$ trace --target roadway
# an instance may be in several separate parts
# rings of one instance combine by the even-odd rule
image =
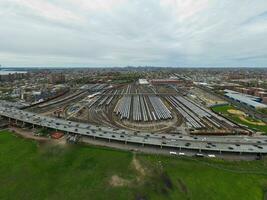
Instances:
[[[143,146],[152,146],[162,148],[174,148],[180,150],[185,149],[195,150],[200,152],[204,151],[211,152],[211,151],[219,153],[225,152],[240,153],[259,153],[263,154],[267,153],[267,137],[265,136],[252,137],[246,136],[193,136],[164,133],[166,134],[154,134],[142,132],[136,132],[120,129],[114,129],[110,127],[102,127],[89,124],[75,122],[51,117],[40,115],[15,108],[5,107],[0,106],[0,116],[7,118],[7,119],[15,121],[15,123],[29,124],[33,126],[45,127],[60,131],[67,133],[77,134],[96,139],[101,139],[110,142],[114,141],[126,144],[135,144]]]

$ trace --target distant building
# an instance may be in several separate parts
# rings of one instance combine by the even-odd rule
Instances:
[[[10,73],[6,72],[5,74],[0,74],[0,81],[6,82],[6,81],[8,82],[17,80],[27,78],[29,77],[29,73]]]
[[[258,97],[241,93],[235,91],[229,90],[224,90],[225,94],[225,96],[234,100],[241,103],[256,109],[261,108],[267,108],[267,105],[262,103],[260,103],[261,99],[262,98]]]
[[[150,83],[153,84],[180,84],[184,81],[176,79],[175,79],[154,79],[150,80]]]
[[[62,73],[52,73],[54,74],[50,74],[49,78],[49,82],[52,84],[57,84],[64,83],[65,81],[65,75]]]
[[[138,82],[141,86],[142,85],[149,84],[149,82],[145,79],[139,79]]]
[[[258,91],[254,93],[256,94],[254,95],[261,97],[261,98],[266,97],[267,97],[267,92],[263,91]]]
[[[235,83],[224,82],[219,84],[214,84],[214,86],[218,89],[222,89],[220,90],[224,89],[228,89],[230,90],[234,89],[239,88],[240,85]]]
[[[246,94],[251,95],[253,95],[261,98],[266,97],[267,97],[267,92],[264,90],[266,89],[253,87],[245,88],[238,87],[233,89],[235,90],[235,91]]]

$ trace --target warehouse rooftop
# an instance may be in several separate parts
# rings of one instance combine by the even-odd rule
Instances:
[[[267,108],[267,105],[262,103],[258,102],[260,99],[261,98],[250,95],[240,93],[235,91],[229,90],[224,90],[225,93],[226,91],[225,96],[226,96],[230,98],[235,100],[236,101],[243,103],[251,107],[256,108]]]

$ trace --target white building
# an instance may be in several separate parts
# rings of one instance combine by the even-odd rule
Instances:
[[[267,105],[259,102],[260,100],[260,98],[255,96],[245,94],[230,90],[224,90],[225,94],[225,96],[232,99],[236,101],[247,105],[248,106],[255,108],[255,109],[260,108],[267,108]]]
[[[145,79],[139,79],[139,81],[138,81],[140,85],[149,84],[149,82]]]

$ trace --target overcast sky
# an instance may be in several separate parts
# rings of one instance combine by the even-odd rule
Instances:
[[[209,66],[213,67],[246,67],[250,66],[267,67],[267,0],[0,0],[0,63],[4,66],[19,66],[78,67],[144,65],[156,66],[201,67]]]

